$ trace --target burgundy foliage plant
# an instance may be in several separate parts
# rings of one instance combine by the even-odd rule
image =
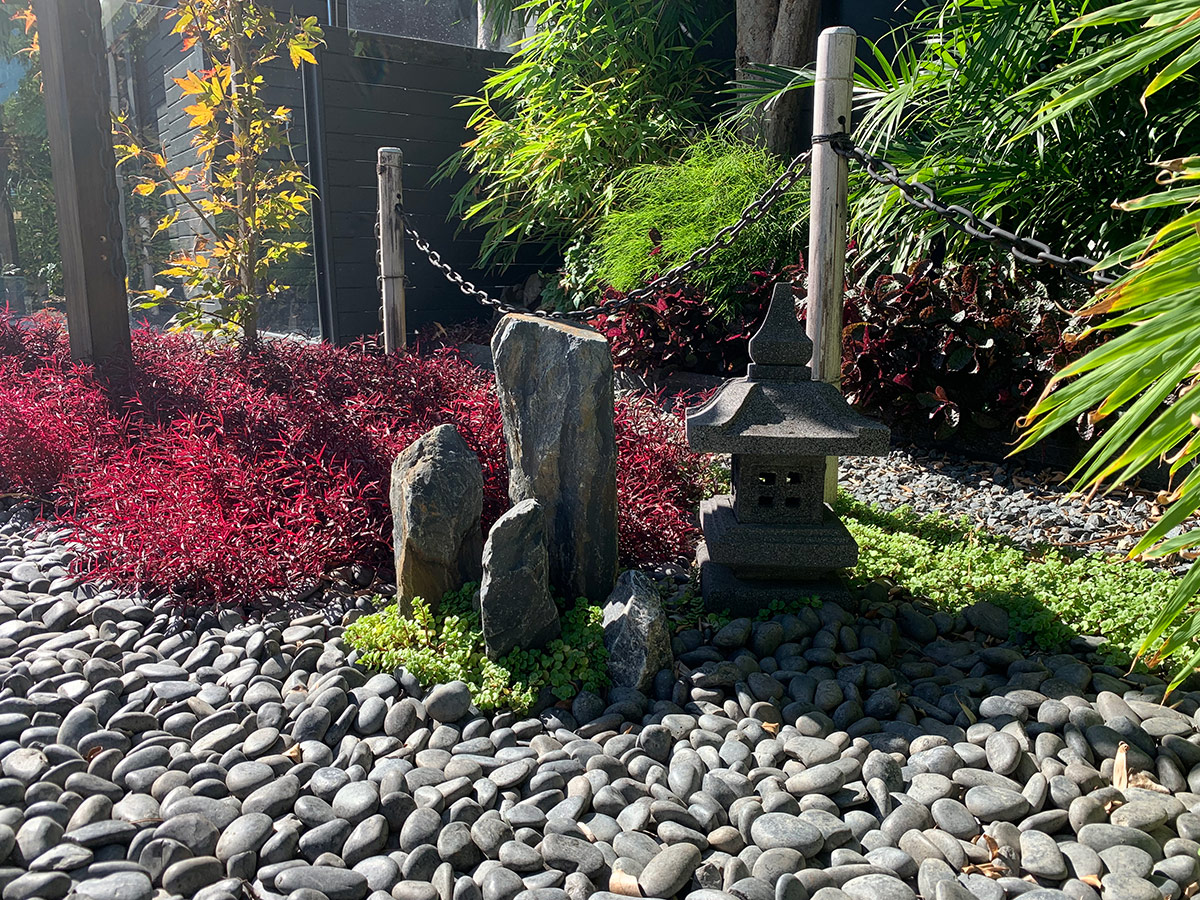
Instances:
[[[94,574],[192,605],[229,604],[256,606],[285,600],[299,585],[355,562],[386,571],[391,561],[391,524],[387,501],[390,466],[397,453],[430,427],[453,423],[480,458],[485,478],[485,529],[508,507],[505,447],[492,376],[449,350],[384,356],[372,342],[344,348],[288,341],[272,341],[251,352],[146,330],[135,333],[133,365],[121,385],[103,384],[90,367],[72,365],[60,325],[47,319],[16,320],[0,315],[0,491],[45,501],[49,510],[75,527],[86,548],[81,565]],[[687,451],[679,422],[664,418],[652,404],[622,399],[618,409],[620,540],[625,564],[643,564],[687,555],[696,542],[692,517],[704,487],[706,462]]]

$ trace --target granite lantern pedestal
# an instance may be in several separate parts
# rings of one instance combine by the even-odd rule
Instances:
[[[814,594],[832,599],[844,593],[833,573],[857,563],[858,547],[847,529],[824,501],[826,456],[885,455],[889,448],[889,429],[854,412],[834,385],[812,381],[809,365],[813,347],[796,316],[791,286],[777,285],[765,322],[750,342],[751,364],[745,377],[727,381],[708,402],[687,412],[688,444],[697,451],[732,454],[732,494],[703,501],[700,512],[704,541],[697,552],[702,592],[709,609],[729,608],[735,615],[752,614],[773,600],[793,600],[802,595]]]

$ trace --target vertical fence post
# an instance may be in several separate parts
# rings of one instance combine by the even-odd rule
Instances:
[[[816,142],[812,149],[807,334],[813,342],[812,374],[815,379],[839,385],[842,349],[842,321],[848,210],[848,163],[826,142]],[[823,31],[818,41],[814,106],[813,135],[818,136],[850,131],[856,35],[852,28],[834,27]],[[827,503],[836,499],[838,458],[830,456],[827,461],[825,494]]]
[[[380,148],[378,153],[379,241],[379,270],[382,301],[382,329],[385,351],[391,353],[406,346],[406,312],[404,247],[405,233],[402,215],[402,151],[397,148]]]
[[[115,158],[112,145],[109,82],[99,0],[34,0],[41,50],[41,60],[67,312],[71,357],[101,364],[130,357],[130,334]]]

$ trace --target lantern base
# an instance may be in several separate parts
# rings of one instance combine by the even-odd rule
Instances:
[[[701,592],[707,609],[711,611],[728,610],[731,615],[752,617],[775,602],[790,604],[804,598],[815,598],[824,602],[834,602],[851,609],[855,603],[842,580],[834,573],[825,573],[822,578],[811,580],[755,580],[738,577],[729,567],[711,561],[706,543],[701,542],[697,550],[696,560],[700,570]]]

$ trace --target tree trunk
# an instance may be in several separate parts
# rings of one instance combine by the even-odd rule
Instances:
[[[738,79],[745,78],[747,65],[762,63],[800,67],[814,62],[819,28],[820,0],[737,0],[736,11],[737,37],[736,65]],[[759,123],[755,133],[744,136],[760,139],[772,152],[785,157],[794,155],[807,137],[802,119],[804,110],[803,93],[794,91],[781,98]]]
[[[782,0],[772,41],[770,63],[800,68],[815,61],[819,24],[820,0]],[[799,91],[791,91],[781,97],[769,114],[764,131],[765,144],[773,153],[789,158],[799,151],[807,136],[803,116],[804,108],[803,99],[805,95]]]

